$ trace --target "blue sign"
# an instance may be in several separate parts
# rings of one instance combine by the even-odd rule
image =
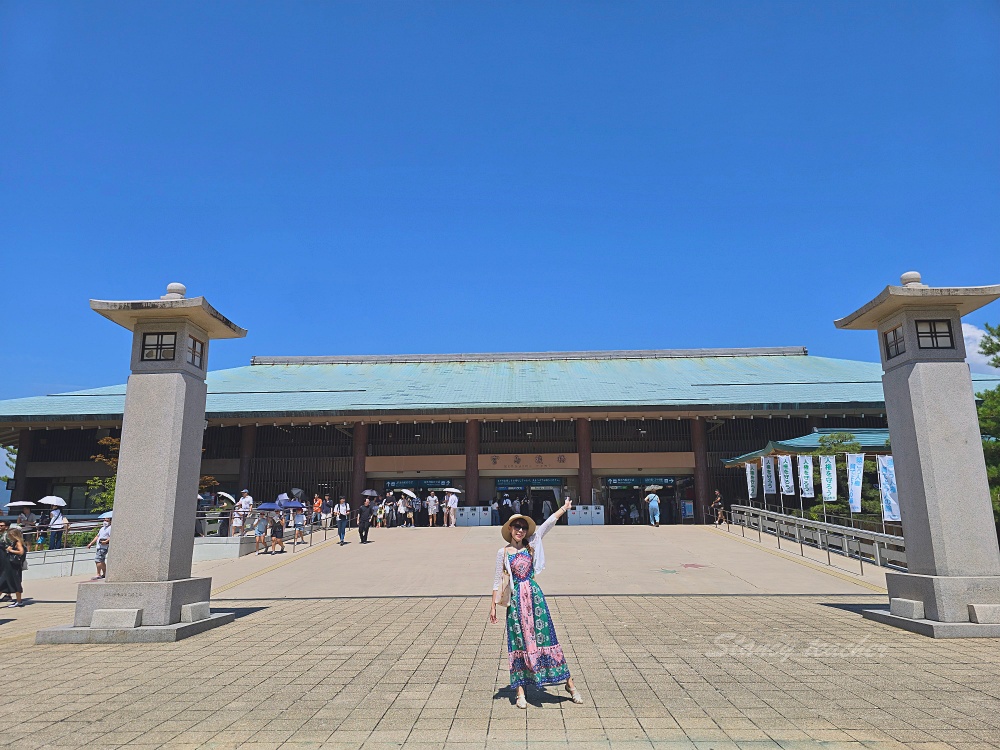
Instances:
[[[395,479],[385,480],[385,489],[439,489],[449,487],[453,487],[453,480],[449,479],[426,478],[424,479]]]
[[[682,501],[682,518],[694,518],[694,503],[691,501]]]
[[[644,487],[653,484],[658,484],[667,487],[675,485],[675,477],[610,477],[605,480],[607,488]]]
[[[554,487],[562,487],[564,482],[563,478],[559,477],[537,477],[533,478],[496,478],[496,491],[527,490],[530,486],[531,488]]]

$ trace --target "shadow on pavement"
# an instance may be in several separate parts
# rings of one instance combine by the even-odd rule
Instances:
[[[858,604],[850,603],[828,602],[819,602],[820,606],[827,607],[849,612],[860,615],[864,610],[883,609],[888,610],[888,604],[874,603],[862,603]]]
[[[258,607],[218,607],[213,605],[211,609],[213,613],[233,613],[237,620],[255,613],[268,609],[269,607],[260,606]]]

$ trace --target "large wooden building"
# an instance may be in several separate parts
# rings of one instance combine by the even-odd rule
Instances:
[[[363,489],[459,487],[465,504],[482,505],[500,494],[553,498],[565,494],[614,508],[637,501],[643,483],[662,483],[665,521],[679,521],[685,500],[693,503],[695,520],[700,520],[715,487],[731,500],[743,494],[741,473],[724,469],[722,460],[819,428],[885,427],[879,364],[809,356],[804,348],[756,349],[330,357],[255,357],[249,366],[210,373],[202,471],[231,492],[247,487],[257,499],[270,499],[292,487],[358,498]],[[29,500],[55,493],[70,500],[70,513],[87,513],[86,480],[103,469],[90,458],[98,451],[97,440],[120,431],[125,385],[0,402],[0,442],[19,447],[12,498]]]

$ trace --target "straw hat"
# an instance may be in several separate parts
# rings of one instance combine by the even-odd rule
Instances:
[[[501,532],[503,538],[509,543],[512,541],[511,532],[511,525],[514,521],[519,520],[525,521],[528,527],[525,537],[526,540],[534,534],[536,529],[536,525],[534,520],[528,516],[517,514],[513,514],[502,527]]]

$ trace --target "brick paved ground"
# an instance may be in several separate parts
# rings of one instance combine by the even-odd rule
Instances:
[[[794,748],[983,748],[1000,746],[1000,649],[995,641],[935,641],[860,619],[857,605],[885,602],[870,583],[844,594],[848,581],[707,530],[690,529],[669,539],[707,567],[690,569],[687,582],[674,583],[682,573],[659,575],[682,592],[620,595],[557,592],[582,585],[566,567],[564,587],[551,578],[550,606],[585,706],[574,706],[556,690],[528,693],[529,711],[518,711],[508,688],[502,626],[486,623],[487,599],[481,596],[404,596],[392,593],[392,578],[370,570],[371,597],[308,595],[310,584],[358,571],[350,561],[375,549],[322,547],[303,557],[247,560],[216,568],[219,580],[216,608],[235,608],[240,615],[235,624],[172,645],[34,646],[29,638],[35,627],[71,619],[72,602],[53,581],[46,597],[0,621],[0,643],[5,648],[7,696],[0,711],[2,745],[25,750],[38,747],[377,748]],[[813,576],[812,593],[688,593],[696,576],[712,567],[729,566],[746,581],[765,556],[769,565],[787,566],[788,575]],[[415,566],[428,547],[428,531],[392,537],[396,555],[402,546]],[[471,541],[464,536],[431,538],[434,565]],[[634,546],[637,537],[594,533],[593,544]],[[727,578],[718,570],[701,580],[721,587]],[[298,588],[289,586],[285,577],[298,570]],[[633,564],[648,571],[650,561],[641,555]],[[249,570],[256,577],[248,584],[237,574]]]

